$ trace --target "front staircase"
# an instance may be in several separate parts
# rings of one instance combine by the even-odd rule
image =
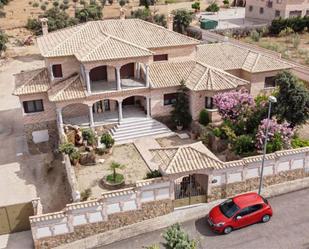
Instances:
[[[158,121],[151,118],[139,118],[135,119],[130,119],[126,121],[125,119],[119,124],[114,127],[114,128],[110,130],[110,132],[114,139],[117,144],[122,143],[146,136],[168,136],[173,134],[173,132],[167,127],[163,124]]]

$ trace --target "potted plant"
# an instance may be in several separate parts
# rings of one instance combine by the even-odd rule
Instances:
[[[123,186],[125,181],[124,180],[124,175],[116,172],[117,169],[123,169],[125,166],[121,164],[116,162],[112,162],[109,169],[112,171],[112,174],[110,174],[104,177],[102,180],[103,185],[105,188],[113,190],[113,189],[117,189]]]
[[[102,145],[103,144],[104,144],[108,152],[108,153],[112,153],[112,149],[111,151],[113,144],[114,146],[114,142],[115,142],[111,135],[109,133],[106,133],[102,134],[100,141]]]
[[[81,156],[79,151],[77,150],[73,151],[70,155],[69,154],[70,160],[73,166],[76,166],[79,161],[79,160]]]

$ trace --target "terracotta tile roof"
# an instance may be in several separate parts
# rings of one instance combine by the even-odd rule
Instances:
[[[13,93],[13,94],[19,96],[19,95],[30,94],[46,92],[50,87],[50,81],[47,68],[41,68],[33,70],[22,72],[18,74],[15,75],[15,89]]]
[[[74,55],[86,61],[95,60],[105,60],[130,57],[143,56],[148,56],[152,54],[148,49],[154,47],[163,47],[183,45],[194,44],[199,44],[199,41],[169,30],[157,25],[138,19],[128,19],[122,20],[116,19],[112,20],[93,21],[59,30],[38,38],[38,45],[41,52],[44,57],[48,57],[67,56]]]
[[[179,86],[182,80],[186,81],[187,78],[190,73],[193,69],[196,63],[195,61],[184,61],[182,62],[160,62],[151,64],[149,68],[149,75],[151,84],[153,88],[161,88],[166,87]]]
[[[232,75],[224,71],[207,65],[199,62],[193,61],[186,61],[184,62],[165,62],[155,63],[150,66],[150,78],[153,88],[159,88],[166,87],[179,86],[181,81],[184,80],[186,85],[190,90],[197,91],[205,90],[212,91],[216,91],[232,89],[249,84],[249,82]]]
[[[215,43],[213,44],[205,44],[197,46],[197,60],[214,67],[219,68],[224,70],[241,69],[252,73],[286,69],[292,68],[293,66],[277,58],[261,53],[242,47],[229,43]]]
[[[85,98],[86,97],[85,88],[84,88],[79,74],[75,74],[53,85],[53,88],[48,91],[48,96],[50,101],[65,101],[69,100]]]
[[[153,156],[155,162],[159,164],[160,169],[166,174],[171,174],[182,173],[190,171],[209,168],[214,169],[219,169],[223,167],[223,162],[222,162],[200,142],[198,142],[193,144],[176,147],[165,148],[155,149],[150,150]]]

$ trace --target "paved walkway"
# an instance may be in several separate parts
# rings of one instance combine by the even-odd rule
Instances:
[[[0,235],[0,249],[30,249],[34,248],[31,231],[26,231],[22,232],[14,233],[10,234]]]
[[[152,155],[150,151],[148,150],[152,149],[161,148],[161,147],[154,137],[150,136],[149,137],[145,137],[138,139],[134,141],[134,144],[142,157],[147,165],[151,171],[156,170],[158,169],[158,165],[154,162],[152,160]]]

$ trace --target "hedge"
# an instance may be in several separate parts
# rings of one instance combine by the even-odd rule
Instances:
[[[275,19],[273,20],[269,28],[270,33],[274,35],[278,35],[280,32],[288,27],[292,29],[293,29],[294,32],[303,32],[306,27],[308,32],[309,30],[309,16],[304,16],[306,17],[297,17],[282,19],[283,18]]]

